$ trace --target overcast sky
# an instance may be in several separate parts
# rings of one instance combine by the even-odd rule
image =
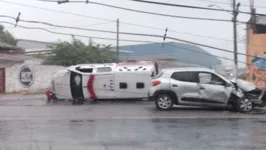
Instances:
[[[0,0],[0,14],[3,15],[17,16],[18,12],[21,12],[21,19],[42,21],[56,24],[89,28],[93,29],[116,30],[116,22],[112,22],[106,23],[108,21],[72,15],[65,13],[60,13],[13,4],[5,2],[11,2],[51,9],[85,15],[115,21],[118,17],[121,22],[120,27],[120,31],[133,32],[163,35],[166,27],[169,29],[168,35],[173,37],[227,49],[233,50],[233,41],[232,22],[221,22],[193,20],[165,17],[133,12],[91,4],[75,3],[64,4],[58,5],[57,3],[43,2],[35,0]],[[232,15],[227,12],[219,12],[182,8],[153,5],[134,2],[127,0],[89,0],[95,2],[100,2],[113,5],[134,9],[167,14],[187,16],[225,19],[231,19]],[[70,36],[55,35],[44,31],[36,30],[28,30],[3,24],[17,39],[28,39],[52,42],[59,39],[64,40],[71,40]],[[180,4],[207,7],[208,5],[215,4],[224,9],[232,9],[230,4],[232,0],[152,0],[155,1],[166,2]],[[41,27],[46,28],[53,31],[101,37],[116,38],[115,34],[104,33],[55,28],[39,24],[31,24],[19,22],[19,25]],[[246,24],[239,24],[238,27],[239,52],[245,52],[245,42],[246,30],[245,32]],[[120,39],[147,40],[157,42],[162,42],[161,38],[130,36],[121,35]],[[232,59],[234,54],[204,48],[210,52],[210,53]],[[257,13],[266,13],[266,2],[265,0],[255,0],[255,6],[265,7],[265,8],[258,8]],[[244,5],[249,5],[249,0],[239,0],[243,6],[239,7],[241,11],[250,11],[249,7]],[[116,41],[110,41],[93,39],[94,42],[115,45]],[[123,23],[129,23],[155,27],[161,29],[155,29],[129,25]],[[238,20],[243,21],[247,21],[251,16],[240,14]],[[0,18],[0,21],[5,21],[14,22],[14,20],[4,18]],[[131,42],[120,42],[121,45],[132,44],[136,44]],[[245,57],[239,56],[240,61],[245,61]],[[233,64],[229,61],[224,61],[225,64]],[[85,42],[89,40],[86,38],[81,38]],[[195,34],[204,36],[206,37],[195,36]],[[96,25],[94,24],[105,23],[105,24]]]

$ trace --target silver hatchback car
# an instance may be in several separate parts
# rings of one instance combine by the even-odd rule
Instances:
[[[252,109],[252,102],[249,100],[244,98],[243,93],[239,90],[235,90],[234,85],[228,80],[222,76],[218,74],[212,69],[204,68],[186,67],[188,68],[183,68],[163,69],[152,81],[152,85],[150,89],[148,94],[150,99],[155,101],[156,107],[162,110],[166,110],[170,109],[175,105],[183,105],[206,106],[228,106],[229,103],[236,108],[240,108],[244,111],[248,111]]]

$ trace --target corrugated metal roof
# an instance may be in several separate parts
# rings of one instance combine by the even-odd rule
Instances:
[[[166,54],[162,54],[160,55],[155,55],[139,56],[133,56],[126,58],[127,57],[123,58],[124,57],[120,58],[123,60],[127,59],[128,60],[139,60],[152,61],[159,60],[170,61],[174,61],[172,60],[176,61],[177,59]]]
[[[22,48],[8,44],[0,41],[0,49],[13,50],[22,50]]]
[[[36,59],[33,57],[19,54],[15,55],[4,54],[0,54],[0,60],[15,61],[22,61],[32,59]]]
[[[266,17],[264,16],[256,16],[256,24],[266,25]]]

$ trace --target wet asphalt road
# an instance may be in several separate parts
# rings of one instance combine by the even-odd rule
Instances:
[[[266,135],[265,126],[266,120],[256,119],[109,119],[101,120],[77,120],[29,121],[0,121],[1,132],[0,133],[2,149],[6,148],[11,149],[48,149],[65,150],[69,149],[82,150],[106,149],[111,150],[156,149],[175,150],[173,149],[188,150],[247,150],[257,149],[266,150]]]
[[[148,102],[112,103],[102,102],[98,104],[88,104],[81,106],[71,106],[69,102],[47,105],[41,100],[15,101],[10,100],[7,102],[0,100],[0,150],[15,150],[19,149],[32,150],[93,150],[142,150],[147,149],[170,150],[250,150],[266,150],[266,118],[264,113],[241,114],[233,112],[227,109],[191,108],[178,107],[171,111],[159,111],[154,108],[154,104]]]

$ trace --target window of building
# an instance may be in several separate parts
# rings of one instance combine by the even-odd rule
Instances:
[[[145,86],[143,82],[137,82],[136,84],[136,88],[139,89],[143,89]]]
[[[256,34],[265,34],[266,32],[266,26],[264,25],[256,25]]]
[[[188,82],[198,82],[197,75],[197,73],[195,72],[176,72],[172,74],[171,78],[172,78],[179,81]]]
[[[120,81],[119,87],[120,85],[120,89],[127,89],[127,83],[121,82]]]

